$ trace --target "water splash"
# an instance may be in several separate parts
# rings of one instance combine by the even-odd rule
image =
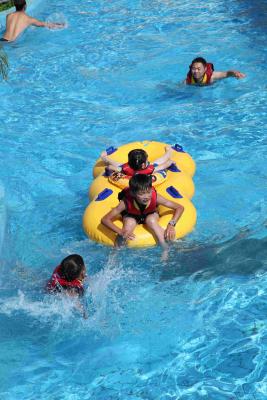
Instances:
[[[29,316],[36,318],[40,320],[46,320],[54,316],[59,316],[66,320],[72,317],[75,310],[75,304],[66,296],[48,296],[44,299],[39,301],[33,300],[29,295],[20,290],[18,290],[17,294],[6,299],[0,299],[0,313],[10,316],[18,312],[20,313],[24,313]]]
[[[46,19],[46,22],[50,24],[56,24],[55,28],[54,26],[53,29],[54,30],[58,30],[67,29],[69,26],[68,21],[66,17],[63,13],[52,13],[54,14],[50,14]]]

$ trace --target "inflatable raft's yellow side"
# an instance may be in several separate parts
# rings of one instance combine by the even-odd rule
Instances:
[[[192,178],[195,171],[195,163],[189,154],[184,152],[180,146],[176,145],[173,152],[172,159],[176,164],[169,170],[161,183],[156,186],[157,192],[166,198],[184,206],[184,211],[175,228],[176,232],[176,239],[182,238],[193,230],[197,217],[196,209],[190,200],[194,193],[194,186]],[[97,160],[94,169],[94,180],[89,191],[89,197],[91,201],[84,213],[83,222],[84,229],[86,233],[92,240],[108,245],[114,245],[116,234],[101,224],[101,220],[103,216],[118,204],[118,195],[121,190],[121,188],[111,182],[105,174],[105,165],[101,160]],[[127,162],[128,152],[134,149],[144,149],[148,154],[148,158],[150,162],[162,156],[165,152],[166,144],[157,142],[144,141],[131,143],[122,146],[117,149],[112,148],[108,149],[109,157],[121,163]],[[155,238],[145,225],[138,225],[135,229],[135,239],[127,242],[129,247],[139,247],[152,246],[156,244]],[[173,214],[174,211],[161,206],[158,208],[159,216],[159,224],[165,229]],[[121,218],[117,218],[114,222],[118,227],[122,227],[122,222]]]
[[[180,193],[184,196],[190,199],[194,196],[194,185],[193,181],[191,177],[185,173],[181,172],[176,172],[168,171],[167,178],[163,180],[161,184],[154,187],[158,191],[162,187],[167,188],[170,184],[170,183],[174,182]],[[113,189],[114,187],[118,187],[119,191],[122,190],[118,186],[111,183],[109,179],[105,174],[101,174],[101,175],[95,178],[91,185],[89,189],[89,196],[90,200],[97,196],[105,187]]]
[[[111,147],[107,149],[108,156],[112,159],[122,164],[127,162],[128,157],[128,153],[132,150],[137,149],[141,149],[145,150],[148,155],[148,159],[151,163],[158,158],[162,156],[165,152],[166,143],[157,142],[153,141],[145,141],[141,142],[134,142],[127,144],[123,145],[118,148]],[[192,177],[195,172],[195,163],[192,158],[188,153],[184,152],[182,147],[177,144],[173,147],[172,159],[176,164],[181,171],[186,173]],[[93,173],[94,179],[105,171],[105,163],[100,159],[98,159],[93,169]]]

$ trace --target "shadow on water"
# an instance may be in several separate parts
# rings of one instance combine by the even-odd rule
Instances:
[[[204,99],[209,100],[212,93],[213,95],[215,90],[217,86],[217,81],[213,85],[205,86],[195,86],[186,85],[181,81],[176,82],[168,80],[162,82],[156,86],[157,94],[157,101],[161,102],[162,101],[170,100],[174,100],[183,102],[187,100],[191,100],[195,98],[199,99],[200,94]]]
[[[157,100],[159,101],[170,100],[170,99],[183,101],[191,98],[192,96],[192,91],[186,89],[189,89],[181,82],[166,81],[157,85],[156,90],[157,88]]]
[[[238,18],[244,16],[248,16],[249,18],[250,23],[252,27],[256,27],[258,31],[258,29],[263,29],[265,33],[266,31],[266,21],[267,5],[266,1],[259,0],[255,0],[252,2],[248,0],[244,2],[243,0],[239,3],[241,3],[240,10],[242,11],[237,12],[234,9],[237,22]],[[247,33],[247,29],[246,27],[246,31]]]
[[[162,271],[160,280],[169,280],[174,279],[179,276],[191,275],[195,274],[196,279],[210,279],[217,276],[226,275],[247,275],[254,274],[267,268],[266,262],[267,256],[267,237],[260,239],[235,236],[234,238],[219,244],[201,245],[197,245],[194,247],[182,249],[177,246],[171,251],[169,263]]]

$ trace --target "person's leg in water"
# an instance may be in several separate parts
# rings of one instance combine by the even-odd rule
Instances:
[[[121,235],[117,235],[115,242],[115,247],[118,248],[119,248],[126,245],[126,243],[128,240],[132,240],[136,237],[135,236],[133,233],[135,228],[137,224],[137,222],[134,218],[125,216],[124,218],[123,216],[123,229],[122,227],[123,234]]]
[[[164,235],[164,229],[159,225],[158,220],[159,222],[159,217],[158,213],[154,212],[156,213],[150,214],[146,217],[145,223],[149,229],[153,232],[157,239],[163,250],[162,256],[161,259],[162,261],[166,261],[168,257],[168,245],[165,240]]]

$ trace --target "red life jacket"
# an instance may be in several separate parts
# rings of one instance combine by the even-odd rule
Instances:
[[[52,292],[59,292],[63,289],[71,288],[76,289],[78,294],[81,295],[83,294],[84,290],[82,282],[77,279],[71,280],[73,281],[68,281],[61,276],[61,269],[60,271],[61,266],[60,265],[55,268],[55,269],[52,275],[52,276],[48,282],[46,288],[47,291]]]
[[[126,163],[124,164],[123,164],[121,168],[122,168],[122,173],[123,173],[128,176],[133,176],[136,174],[145,174],[149,175],[153,173],[155,168],[153,165],[154,164],[149,164],[145,169],[137,170],[132,169],[129,165],[130,164]]]
[[[214,67],[212,63],[207,63],[206,66],[206,71],[201,82],[197,82],[195,81],[191,71],[191,64],[189,70],[189,71],[187,75],[186,82],[186,84],[192,85],[196,84],[205,85],[209,85],[211,80],[212,75],[214,70]]]
[[[152,213],[156,211],[157,205],[157,193],[153,186],[152,189],[152,195],[151,200],[149,204],[145,209],[141,211],[141,210],[138,206],[138,204],[131,194],[130,193],[130,189],[128,188],[124,189],[123,191],[119,193],[119,200],[124,200],[127,212],[130,214],[135,215],[146,215]]]

